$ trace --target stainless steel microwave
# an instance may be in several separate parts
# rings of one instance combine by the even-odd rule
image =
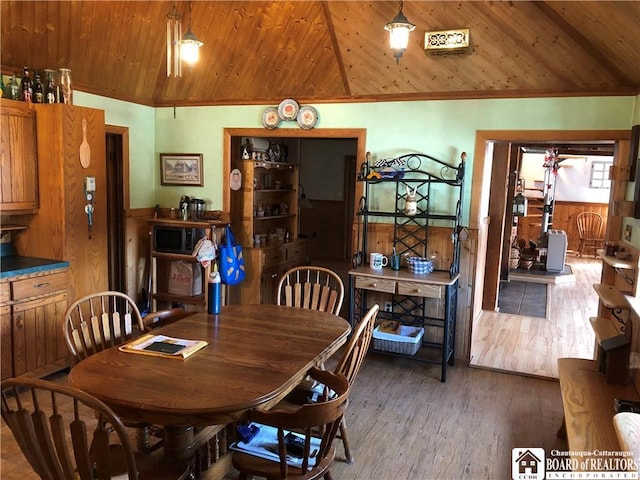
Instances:
[[[169,253],[190,255],[198,241],[205,236],[205,229],[201,228],[173,226],[154,225],[153,230],[154,251],[165,253]]]

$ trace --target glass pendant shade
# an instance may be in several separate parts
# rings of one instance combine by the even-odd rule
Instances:
[[[203,44],[203,42],[199,41],[193,32],[189,29],[183,37],[181,47],[181,56],[183,61],[189,64],[193,64],[197,62],[199,58],[199,49]]]
[[[410,23],[404,15],[402,11],[402,2],[400,5],[400,10],[394,19],[385,25],[385,30],[389,31],[390,47],[394,52],[394,56],[397,64],[399,60],[408,45],[409,33],[415,29],[415,25]]]

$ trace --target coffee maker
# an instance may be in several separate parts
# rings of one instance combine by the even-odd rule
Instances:
[[[205,201],[201,199],[194,198],[189,201],[189,205],[190,217],[192,220],[197,221],[202,220],[204,217],[205,205]]]

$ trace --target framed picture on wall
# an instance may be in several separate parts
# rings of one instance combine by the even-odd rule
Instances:
[[[174,186],[203,186],[203,154],[169,153],[160,153],[160,163],[161,185]]]

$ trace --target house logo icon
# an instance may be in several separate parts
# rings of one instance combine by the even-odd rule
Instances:
[[[512,480],[544,480],[545,476],[545,452],[543,448],[514,448],[512,451]]]

